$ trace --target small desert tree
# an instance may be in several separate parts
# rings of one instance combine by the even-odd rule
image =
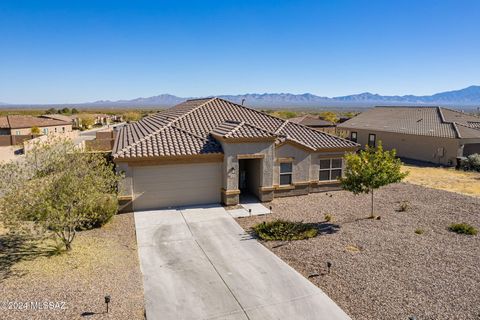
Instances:
[[[80,123],[83,128],[87,129],[91,127],[95,124],[95,119],[92,115],[88,114],[83,114],[79,116],[80,122]]]
[[[33,149],[27,153],[24,160],[2,164],[0,166],[0,221],[11,230],[28,232],[33,230],[55,235],[62,241],[66,249],[70,250],[77,231],[82,229],[100,225],[107,221],[117,210],[116,188],[119,177],[114,171],[112,166],[102,154],[90,153],[83,153],[70,142],[59,138],[51,138],[45,142],[34,145]]]
[[[320,117],[324,120],[329,122],[334,123],[338,122],[339,119],[335,113],[330,111],[328,111],[320,113]]]
[[[31,134],[34,135],[40,135],[41,132],[39,127],[35,126],[34,125],[31,129]]]
[[[341,180],[342,187],[346,190],[353,192],[356,195],[362,193],[371,194],[371,217],[374,217],[374,190],[386,185],[393,183],[400,182],[408,173],[401,171],[401,163],[400,159],[396,158],[396,150],[384,151],[380,142],[377,148],[367,146],[365,150],[363,150],[358,153],[353,153],[345,155],[345,173]]]
[[[124,113],[124,119],[126,122],[130,122],[137,121],[141,119],[141,117],[140,113],[132,111],[131,111]]]

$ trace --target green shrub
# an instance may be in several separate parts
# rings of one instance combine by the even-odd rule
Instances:
[[[269,222],[263,222],[253,227],[254,230],[258,236],[262,239],[267,241],[278,240],[288,241],[293,240],[301,240],[314,237],[317,235],[317,230],[310,224],[305,224],[301,222],[295,222],[283,220],[276,220]]]
[[[449,228],[450,231],[460,234],[472,235],[476,235],[478,232],[478,230],[474,227],[466,223],[460,223],[458,224],[451,224]]]
[[[420,235],[424,233],[424,230],[420,228],[418,228],[414,231],[415,233]]]
[[[330,214],[325,214],[324,217],[325,221],[328,222],[332,221],[333,219],[332,215]]]
[[[81,229],[84,230],[101,227],[113,217],[117,213],[118,209],[118,202],[115,196],[105,196],[97,202],[95,206],[88,211],[90,212],[85,213],[84,218],[82,222]]]
[[[466,159],[462,160],[461,165],[460,163],[461,168],[465,170],[478,171],[480,172],[480,154],[471,154],[473,155],[469,155]]]

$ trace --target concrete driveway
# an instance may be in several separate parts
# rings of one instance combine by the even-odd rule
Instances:
[[[280,319],[350,319],[333,301],[318,288],[247,234],[221,206],[135,212],[135,220],[141,268],[144,276],[145,304],[147,320],[158,319],[249,319],[253,320]]]

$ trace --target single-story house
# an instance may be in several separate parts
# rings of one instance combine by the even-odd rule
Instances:
[[[301,124],[302,125],[312,128],[316,130],[333,134],[335,134],[336,128],[336,124],[322,119],[318,116],[311,115],[307,114],[302,116],[289,119],[289,121]]]
[[[31,129],[34,127],[39,127],[41,134],[57,133],[64,132],[68,132],[72,131],[72,124],[66,121],[47,118],[22,115],[10,115],[6,116],[0,117],[0,135],[31,135]]]
[[[380,140],[385,149],[396,149],[398,157],[445,165],[456,165],[457,158],[467,156],[474,153],[480,153],[480,117],[442,107],[405,107],[383,106],[370,109],[347,121],[337,126],[338,130],[352,141],[357,142],[364,146],[367,145],[376,146]]]
[[[35,127],[39,128],[41,135],[44,135],[54,133],[63,133],[72,131],[72,124],[64,121],[40,117],[21,115],[9,115],[7,116],[0,117],[0,145],[5,146],[19,144],[26,140],[31,139],[35,136],[32,135],[31,129]]]
[[[342,175],[344,153],[358,150],[358,143],[325,133],[219,98],[190,99],[171,108],[146,117],[139,121],[126,125],[118,132],[112,153],[118,169],[124,172],[125,178],[122,189],[123,199],[130,199],[134,210],[146,210],[177,206],[213,203],[238,204],[241,195],[251,194],[263,201],[270,201],[275,197],[300,195],[339,188],[338,178]]]

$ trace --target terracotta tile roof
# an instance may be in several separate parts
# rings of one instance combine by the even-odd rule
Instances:
[[[467,122],[467,125],[472,128],[480,128],[480,121],[478,122]]]
[[[1,117],[0,118],[0,128],[10,128],[7,117],[5,116]]]
[[[275,138],[278,136],[274,133],[260,128],[243,122],[233,121],[227,120],[211,131],[211,134],[215,137],[217,136],[228,139],[243,138]]]
[[[272,116],[262,112],[218,98],[206,98],[186,101],[176,106],[123,127],[117,136],[113,152],[115,158],[186,155],[222,152],[220,145],[214,139],[212,135],[235,137],[253,137],[276,136],[280,139],[289,139],[313,150],[337,148],[354,148],[358,145],[350,141]]]
[[[15,129],[26,128],[30,128],[35,126],[39,127],[58,126],[65,125],[69,125],[72,123],[63,121],[46,118],[29,116],[19,115],[7,115],[9,116],[0,117],[0,127],[3,128]]]
[[[324,149],[343,148],[347,148],[356,146],[356,144],[348,140],[344,139],[301,125],[287,121],[283,127],[275,133],[285,136],[286,140],[291,140],[301,144],[310,149],[315,150]]]
[[[480,131],[470,124],[480,120],[478,117],[442,107],[377,107],[366,111],[351,119],[337,126],[340,128],[351,129],[367,129],[390,132],[417,135],[450,138],[480,137]]]
[[[323,127],[334,126],[336,125],[330,122],[322,119],[321,119],[317,116],[309,115],[305,115],[303,116],[297,117],[289,119],[290,122],[298,123],[306,126],[319,127]]]
[[[46,118],[63,121],[68,122],[72,122],[73,118],[74,118],[73,116],[69,116],[60,114],[46,114],[41,116],[42,118]]]

